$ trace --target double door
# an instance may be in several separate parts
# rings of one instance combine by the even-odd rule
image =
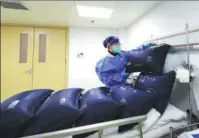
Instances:
[[[23,27],[11,26],[1,26],[1,101],[5,99],[22,91],[33,89],[48,88],[56,90],[59,90],[67,87],[67,66],[66,57],[67,49],[66,44],[67,42],[66,29],[46,28]]]

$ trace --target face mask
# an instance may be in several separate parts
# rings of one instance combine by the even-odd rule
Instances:
[[[114,46],[113,51],[115,54],[119,54],[121,51],[120,47],[121,46],[118,45]]]

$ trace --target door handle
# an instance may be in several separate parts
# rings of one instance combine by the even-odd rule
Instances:
[[[29,68],[29,69],[24,72],[30,75],[32,75],[32,68]]]

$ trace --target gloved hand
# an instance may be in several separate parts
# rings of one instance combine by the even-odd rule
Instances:
[[[140,49],[144,50],[156,45],[158,44],[152,43],[146,43],[148,44],[144,44],[138,47],[138,49]]]
[[[130,74],[131,73],[126,73],[125,69],[126,70],[125,68],[122,72],[122,76],[124,77],[128,77]]]
[[[143,45],[148,48],[149,48],[153,46],[156,46],[158,44],[154,43],[148,43]]]

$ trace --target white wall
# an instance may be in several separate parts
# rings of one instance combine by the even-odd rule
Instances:
[[[154,35],[154,37],[159,37],[183,31],[185,27],[185,23],[189,23],[190,29],[194,29],[199,27],[199,1],[193,1],[191,2],[187,1],[170,1],[166,2],[163,2],[137,22],[126,29],[110,29],[88,28],[70,27],[70,52],[69,59],[70,57],[69,70],[69,87],[79,87],[83,88],[88,89],[103,85],[99,80],[95,72],[95,66],[97,61],[106,54],[107,51],[103,48],[102,42],[104,38],[110,35],[115,35],[119,36],[123,45],[123,49],[131,49],[151,39],[151,35]],[[184,85],[179,85],[175,88],[174,97],[173,95],[175,101],[177,97],[179,102],[175,104],[182,107],[184,110],[188,108],[188,87]],[[167,58],[165,66],[165,72],[172,68],[179,66],[181,61],[186,59],[186,52],[178,52],[176,53],[170,53]],[[185,43],[185,36],[178,37],[167,39],[158,42],[165,42],[171,44]],[[199,72],[198,52],[192,52],[191,59],[191,63],[194,64],[194,68]],[[190,35],[190,42],[199,42],[199,33],[195,33]],[[85,53],[84,58],[77,58],[77,53],[81,52]],[[193,87],[194,91],[198,91],[199,87],[196,82]],[[179,95],[183,95],[180,98]]]
[[[199,28],[199,1],[164,1],[159,5],[152,11],[146,15],[140,20],[134,24],[133,24],[127,29],[129,44],[128,49],[131,49],[151,39],[151,35],[154,35],[154,39],[155,38],[175,33],[181,32],[185,30],[185,23],[189,23],[189,29],[194,29]],[[171,101],[181,108],[185,110],[188,108],[188,90],[189,90],[187,85],[178,84],[175,88]],[[199,68],[199,61],[198,63],[199,55],[199,51],[191,51],[191,62],[194,66],[194,71],[197,75],[193,82],[192,89],[197,96],[195,98],[193,103],[193,107],[196,112],[196,102],[198,102],[198,111],[199,109],[199,93],[198,95],[199,87],[199,74],[198,76]],[[165,68],[165,72],[167,72],[171,69],[180,66],[181,61],[184,60],[186,61],[186,52],[178,51],[174,53],[169,53],[166,60]],[[158,43],[179,44],[186,43],[186,36],[185,35],[162,40],[156,42]],[[199,42],[199,32],[188,35],[190,42]]]
[[[197,1],[164,1],[152,11],[130,27],[129,26],[128,32],[129,42],[131,47],[137,46],[138,45],[146,41],[151,39],[151,35],[154,35],[154,38],[164,36],[170,34],[177,33],[183,31],[184,31],[185,26],[185,22],[189,24],[190,29],[198,28],[199,26],[199,2]]]
[[[92,28],[74,27],[70,27],[69,40],[69,47],[70,45],[69,52],[69,83],[69,87],[79,87],[87,89],[93,88],[99,86],[103,86],[103,85],[99,80],[96,73],[95,72],[95,66],[98,60],[107,54],[107,50],[103,47],[103,41],[107,36],[112,35],[116,35],[120,37],[122,43],[125,42],[126,38],[126,34],[127,34],[124,29],[118,29],[120,30],[114,29],[106,29]],[[79,58],[78,59],[77,54],[81,52],[84,53],[84,58]]]

